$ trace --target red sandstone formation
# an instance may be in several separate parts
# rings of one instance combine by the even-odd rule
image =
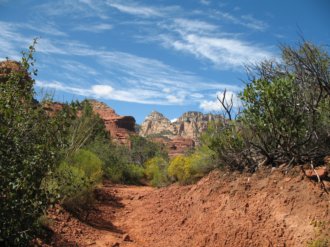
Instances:
[[[175,137],[172,139],[163,137],[159,137],[147,138],[150,139],[152,141],[156,143],[160,143],[165,145],[168,152],[169,157],[171,158],[179,155],[183,155],[185,153],[189,150],[195,147],[195,142],[194,140],[190,138],[186,138],[178,136],[179,137]]]
[[[105,125],[106,130],[109,131],[111,138],[117,143],[126,145],[130,145],[129,136],[135,132],[135,121],[134,117],[128,116],[119,116],[114,110],[103,103],[95,100],[89,100],[94,112],[98,114],[103,121]],[[44,108],[51,117],[57,112],[63,109],[64,103],[52,102],[50,103],[45,103]],[[79,117],[79,111],[78,114]]]
[[[204,132],[207,128],[208,123],[214,121],[220,121],[221,117],[220,115],[207,114],[203,114],[199,112],[190,112],[184,113],[181,117],[176,120],[172,122],[159,112],[153,111],[150,115],[146,117],[140,128],[139,135],[149,138],[155,142],[164,143],[168,148],[170,157],[184,154],[185,152],[199,144],[199,138],[202,132]]]
[[[63,103],[56,102],[52,102],[48,103],[48,102],[43,104],[43,108],[50,117],[51,115],[51,117],[55,115],[55,114],[63,109],[64,105]]]
[[[28,91],[32,89],[33,84],[31,82],[32,80],[28,72],[25,70],[23,68],[19,62],[10,60],[6,60],[4,61],[0,61],[0,83],[6,83],[10,77],[12,73],[16,73],[20,74],[20,79],[19,83],[21,88]]]
[[[179,155],[181,155],[188,151],[190,149],[195,147],[195,143],[193,139],[189,138],[179,137],[175,137],[167,143],[167,146],[169,150],[169,156],[172,157]]]
[[[106,129],[110,134],[112,139],[118,142],[119,144],[130,145],[129,136],[135,132],[135,121],[134,117],[130,116],[121,116],[117,115],[115,111],[104,103],[93,100],[89,101],[93,108],[93,111],[99,115],[100,117],[104,122]]]

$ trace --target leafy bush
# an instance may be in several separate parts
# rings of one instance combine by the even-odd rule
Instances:
[[[231,170],[242,170],[246,167],[249,160],[246,153],[247,152],[246,147],[247,147],[243,132],[246,132],[241,123],[235,120],[225,120],[222,122],[211,122],[208,126],[207,131],[202,135],[201,140],[202,144],[208,148],[214,164],[218,167],[223,168],[228,168]]]
[[[141,184],[142,180],[144,177],[144,173],[145,169],[142,166],[134,164],[127,164],[124,169],[123,172],[124,181],[128,184]]]
[[[98,183],[101,181],[102,175],[102,168],[103,164],[101,160],[92,152],[88,150],[83,149],[79,149],[73,156],[73,157],[68,159],[69,162],[71,166],[76,168],[83,172],[84,176],[88,179],[89,183],[94,184]]]
[[[270,165],[274,166],[284,163],[292,165],[309,162],[317,163],[322,161],[324,157],[330,153],[330,98],[329,89],[330,67],[330,57],[323,49],[305,42],[296,49],[289,47],[282,47],[283,58],[281,62],[265,61],[249,69],[249,80],[244,90],[240,95],[243,105],[243,110],[233,121],[232,114],[233,101],[228,101],[224,98],[218,98],[219,102],[224,109],[227,119],[209,126],[207,133],[202,138],[202,143],[215,152],[216,163],[221,166],[236,170],[248,170],[253,172],[260,165]]]
[[[314,161],[321,161],[325,155],[330,153],[329,142],[329,94],[325,93],[324,87],[316,76],[320,73],[329,73],[325,77],[330,78],[330,58],[319,49],[305,42],[296,50],[285,48],[283,50],[283,64],[278,64],[269,62],[265,62],[256,68],[258,77],[253,79],[248,83],[241,96],[245,106],[241,119],[244,124],[249,130],[249,134],[245,138],[258,155],[266,158],[265,164],[271,164],[275,165],[284,162],[292,164]],[[304,65],[303,61],[311,57],[316,61],[322,61],[322,66],[314,68],[322,70],[311,72]],[[328,67],[328,71],[323,69]]]
[[[176,156],[169,162],[168,171],[169,176],[170,176],[176,181],[178,181],[182,183],[187,183],[191,177],[192,176],[192,172],[191,161],[188,157],[182,156]]]
[[[74,155],[61,163],[57,169],[53,178],[47,181],[46,186],[52,193],[57,193],[61,199],[62,203],[68,210],[75,211],[88,207],[93,203],[93,194],[92,192],[96,185],[101,182],[102,176],[102,162],[95,154],[88,150],[80,149]]]
[[[202,177],[212,170],[216,168],[217,166],[215,162],[214,163],[214,158],[215,152],[210,149],[207,146],[203,145],[194,150],[196,151],[188,157],[190,161],[191,165],[191,173],[194,178],[198,178]]]
[[[161,157],[154,157],[150,159],[145,163],[145,173],[152,186],[159,187],[166,186],[169,182],[167,174],[167,164],[166,160]]]
[[[61,113],[66,115],[67,121],[66,126],[67,128],[65,136],[67,140],[68,146],[65,150],[67,157],[71,155],[80,149],[92,142],[97,138],[100,138],[109,141],[109,138],[107,133],[103,122],[97,114],[93,112],[92,106],[90,104],[88,100],[85,100],[81,102],[71,102],[71,104],[66,104],[63,109]]]
[[[160,156],[166,159],[168,158],[167,152],[164,149],[163,145],[152,142],[145,138],[140,136],[133,136],[130,138],[131,142],[131,148],[130,153],[132,162],[136,164],[142,165],[149,159],[156,156]]]
[[[137,184],[141,183],[141,179],[143,178],[143,172],[144,168],[140,165],[134,164],[132,159],[130,150],[125,146],[120,146],[112,143],[107,139],[101,137],[97,137],[94,141],[87,145],[87,148],[95,153],[103,162],[104,177],[116,183],[120,183]]]
[[[50,196],[46,191],[42,189],[42,182],[52,171],[60,158],[59,150],[66,144],[62,142],[61,135],[62,126],[58,118],[49,118],[42,108],[34,99],[34,93],[33,89],[34,81],[31,77],[35,71],[30,71],[30,65],[34,63],[33,57],[34,47],[32,45],[28,53],[23,53],[22,61],[18,63],[10,61],[6,61],[8,68],[0,67],[0,74],[0,190],[0,245],[15,246],[26,246],[28,242],[34,235],[38,229],[37,219],[43,214],[51,202]]]

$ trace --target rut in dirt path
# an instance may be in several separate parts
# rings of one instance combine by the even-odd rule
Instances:
[[[108,218],[110,216],[112,223],[116,228],[121,230],[120,234],[116,234],[112,231],[102,235],[99,239],[95,241],[95,246],[128,246],[133,247],[137,246],[140,247],[144,246],[143,238],[138,238],[131,232],[133,226],[131,216],[132,212],[136,212],[140,209],[145,207],[143,198],[148,195],[154,191],[154,189],[150,187],[140,186],[123,186],[115,185],[117,186],[103,187],[102,192],[106,195],[100,201],[104,203],[99,205],[99,208],[104,218]],[[136,219],[139,221],[141,219]],[[108,204],[104,202],[108,202]]]
[[[73,216],[66,211],[60,208],[50,213],[49,217],[53,220],[54,242],[50,246],[90,246],[101,247],[105,246],[110,247],[143,247],[144,243],[133,236],[130,232],[131,227],[126,222],[131,222],[130,217],[131,213],[136,210],[144,207],[144,203],[143,198],[155,190],[151,187],[143,186],[105,185],[95,191],[97,202],[92,210],[87,213]]]

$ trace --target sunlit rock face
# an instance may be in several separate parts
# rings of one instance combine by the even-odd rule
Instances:
[[[146,117],[140,128],[139,135],[150,138],[157,142],[161,142],[165,144],[168,148],[170,156],[182,154],[194,146],[199,144],[199,138],[202,132],[204,132],[207,128],[208,123],[212,121],[218,121],[221,119],[221,115],[208,114],[204,114],[200,112],[186,112],[180,117],[176,120],[172,122],[160,113],[155,111],[153,111],[150,115]]]
[[[18,79],[16,75],[16,77],[14,76],[13,78],[13,74],[19,75],[19,86],[20,86],[22,90],[26,90],[27,92],[31,90],[33,85],[32,80],[32,79],[29,74],[23,67],[19,62],[11,60],[6,60],[4,61],[0,61],[0,83],[5,83],[12,82],[12,80],[14,80]]]
[[[101,102],[94,100],[89,100],[89,101],[93,108],[93,111],[98,114],[103,121],[105,125],[106,130],[110,133],[112,139],[117,143],[122,144],[129,145],[130,143],[129,139],[130,135],[135,133],[135,121],[134,117],[130,116],[121,116],[117,114],[114,110],[105,104]]]
[[[101,102],[94,100],[88,100],[91,105],[93,109],[94,113],[98,114],[103,121],[106,129],[109,133],[113,141],[117,143],[129,146],[130,144],[130,135],[135,134],[135,121],[134,117],[130,116],[121,116],[117,114],[114,110],[105,104]],[[43,106],[46,111],[50,116],[54,116],[58,111],[62,110],[65,104],[57,102],[46,102]],[[77,112],[79,117],[80,111]]]

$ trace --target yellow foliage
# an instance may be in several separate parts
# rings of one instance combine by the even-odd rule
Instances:
[[[168,174],[173,177],[178,181],[182,182],[186,182],[187,180],[191,178],[192,173],[191,164],[191,158],[183,156],[177,156],[170,161],[168,169]]]
[[[168,182],[166,169],[167,165],[167,163],[163,158],[159,157],[154,157],[145,162],[145,173],[147,177],[150,181],[152,186],[156,186],[158,187],[166,185]]]

